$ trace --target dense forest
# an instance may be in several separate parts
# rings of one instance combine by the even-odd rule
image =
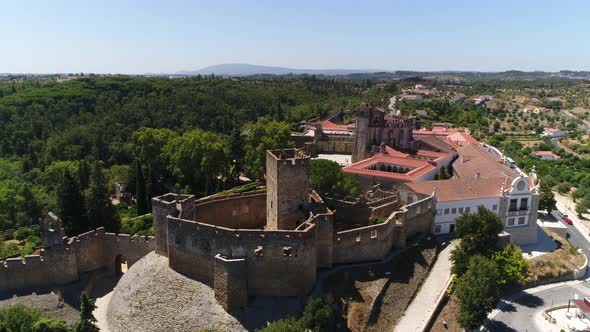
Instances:
[[[310,77],[299,77],[265,80],[250,78],[201,77],[177,79],[133,77],[92,77],[60,82],[25,81],[21,83],[0,83],[0,211],[0,230],[33,224],[48,210],[56,211],[64,221],[67,233],[71,234],[102,225],[115,232],[123,228],[131,232],[150,224],[146,219],[132,220],[133,224],[122,222],[149,211],[149,197],[167,191],[188,191],[203,195],[234,185],[238,175],[243,172],[254,179],[263,173],[263,152],[265,148],[288,146],[290,130],[299,130],[301,121],[326,116],[333,111],[358,105],[368,94],[381,99],[386,91],[372,89],[370,84]],[[122,183],[131,197],[122,196],[120,205],[113,207],[110,200],[116,183]]]

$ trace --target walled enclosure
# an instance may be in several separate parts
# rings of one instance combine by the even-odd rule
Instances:
[[[333,215],[330,211],[314,215],[294,230],[235,229],[179,218],[169,214],[163,222],[167,224],[169,266],[176,271],[211,285],[214,289],[218,301],[228,310],[245,305],[248,296],[291,296],[304,295],[314,286],[317,268],[330,267],[334,264],[381,260],[394,248],[405,247],[406,239],[418,233],[428,233],[432,227],[434,200],[432,196],[400,208],[397,202],[387,197],[371,208],[376,215],[388,215],[387,220],[380,224],[356,228],[340,232],[334,232]],[[249,199],[248,195],[239,194],[229,198],[237,201],[241,195],[245,199]],[[226,201],[228,197],[219,197],[220,202]],[[207,202],[211,203],[216,200],[208,197]],[[196,204],[204,204],[202,200],[197,200]]]
[[[44,248],[41,255],[33,255],[22,258],[12,258],[0,263],[0,291],[11,291],[73,282],[79,279],[79,274],[98,269],[106,268],[114,273],[116,256],[121,255],[126,257],[129,266],[154,249],[155,243],[154,238],[142,237],[134,237],[124,234],[107,233],[101,228],[69,238],[64,238],[60,220],[52,212],[41,221],[41,235]]]

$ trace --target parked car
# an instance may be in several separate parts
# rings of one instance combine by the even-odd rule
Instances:
[[[566,224],[571,225],[573,225],[573,223],[572,219],[566,216],[566,217],[563,218],[563,220]]]

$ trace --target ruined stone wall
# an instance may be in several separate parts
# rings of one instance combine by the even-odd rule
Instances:
[[[338,230],[350,229],[350,228],[366,226],[370,216],[371,216],[371,208],[364,202],[348,201],[330,198],[325,198],[327,205],[333,210],[335,210],[334,215],[334,221],[335,229]]]
[[[44,256],[36,255],[27,256],[23,258],[10,258],[0,263],[0,292],[27,289],[36,287],[70,283],[77,280],[79,276],[76,264],[76,258],[74,254],[68,250],[62,255],[48,255]]]
[[[300,231],[279,230],[273,231],[238,229],[230,229],[172,217],[168,217],[168,243],[169,263],[170,267],[179,272],[210,284],[215,284],[215,256],[219,254],[229,259],[245,259],[247,268],[244,276],[247,281],[247,290],[249,295],[288,296],[304,295],[315,283],[316,271],[316,248],[315,225],[311,224],[304,230]]]
[[[245,193],[224,197],[206,198],[195,201],[195,216],[194,220],[209,224],[228,228],[245,229],[263,229],[266,223],[266,192],[257,192],[253,194]],[[192,220],[194,218],[184,218]]]

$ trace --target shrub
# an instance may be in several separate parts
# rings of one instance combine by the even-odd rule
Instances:
[[[371,224],[380,224],[384,222],[385,222],[386,219],[382,217],[378,216],[374,216],[369,219],[369,220]]]
[[[44,332],[66,332],[71,331],[65,322],[51,318],[36,309],[28,308],[22,305],[14,305],[0,310],[0,331],[15,332],[21,331]]]
[[[499,276],[498,283],[501,285],[512,285],[517,283],[528,275],[528,262],[523,258],[521,249],[517,246],[513,244],[508,244],[505,248],[496,255],[494,259],[498,266],[498,272]]]

